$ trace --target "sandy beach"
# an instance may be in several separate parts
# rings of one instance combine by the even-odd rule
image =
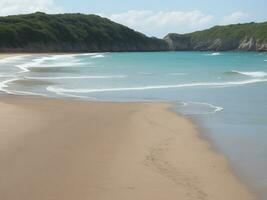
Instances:
[[[0,53],[0,60],[3,59],[14,56],[18,55],[16,54],[6,54]]]
[[[2,97],[0,105],[0,125],[1,129],[0,140],[0,200],[56,200],[60,199],[69,200],[79,200],[90,199],[99,200],[114,199],[118,200],[133,199],[145,200],[149,199],[160,200],[170,199],[199,200],[253,200],[253,196],[248,190],[232,173],[225,158],[214,152],[208,142],[200,138],[196,126],[189,120],[168,111],[169,105],[153,103],[128,104],[124,103],[97,103],[31,98]]]

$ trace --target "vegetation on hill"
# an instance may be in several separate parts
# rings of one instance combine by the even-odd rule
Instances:
[[[212,28],[205,30],[181,35],[177,34],[169,34],[165,37],[165,41],[168,43],[172,50],[214,50],[218,51],[227,50],[239,50],[262,51],[267,51],[267,22],[262,23],[254,23],[238,24],[222,26],[216,26]]]
[[[234,40],[239,40],[239,41],[243,40],[247,38],[255,38],[261,42],[267,42],[267,22],[261,23],[257,23],[251,22],[253,23],[239,24],[235,24],[223,26],[216,26],[212,28],[206,30],[194,32],[186,35],[190,36],[193,40],[198,41],[213,40],[217,39],[233,41]]]
[[[60,14],[50,15],[40,12],[32,14],[0,17],[0,51],[19,52],[23,51],[26,52],[87,52],[112,51],[153,51],[184,50],[210,50],[214,51],[229,50],[236,50],[267,51],[267,22],[263,23],[252,23],[221,26],[216,26],[206,30],[185,34],[168,34],[163,40],[158,38],[150,37],[107,19],[96,15],[74,14]]]
[[[73,14],[62,14],[50,15],[39,12],[32,14],[0,17],[0,50],[37,51],[143,51],[162,50],[166,49],[166,43],[160,39],[154,38],[150,38],[125,26],[115,23],[108,19],[95,15]]]

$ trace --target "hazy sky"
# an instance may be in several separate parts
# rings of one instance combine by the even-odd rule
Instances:
[[[0,15],[4,16],[5,15],[27,13],[38,11],[42,11],[48,13],[78,12],[87,14],[92,13],[104,16],[142,32],[150,36],[154,36],[161,37],[170,32],[185,33],[210,27],[214,25],[249,22],[254,21],[258,22],[263,21],[267,21],[267,0],[183,0],[185,1],[177,0],[0,0]]]

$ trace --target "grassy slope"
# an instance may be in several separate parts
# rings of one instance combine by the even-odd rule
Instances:
[[[150,38],[125,26],[112,22],[111,20],[94,15],[74,14],[65,14],[49,15],[39,12],[33,14],[12,16],[4,17],[0,17],[0,48],[24,48],[30,45],[38,44],[43,46],[48,45],[62,44],[75,45],[79,44],[91,48],[92,46],[96,46],[100,49],[105,46],[111,47],[115,45],[119,47],[130,47],[141,48],[147,45],[161,45],[165,42],[155,38]]]
[[[253,37],[260,41],[261,42],[267,42],[267,22],[263,22],[265,23],[253,23],[239,24],[223,26],[216,26],[212,28],[205,30],[187,34],[185,35],[191,36],[194,41],[201,41],[218,39],[219,38],[223,40],[242,40],[246,38],[250,38]]]

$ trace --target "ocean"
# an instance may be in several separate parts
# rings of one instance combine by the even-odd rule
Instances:
[[[217,150],[228,158],[233,169],[239,177],[264,199],[267,198],[267,68],[267,53],[253,52],[149,52],[145,53],[101,53],[46,55],[29,55],[6,58],[0,61],[0,89],[1,95],[41,96],[54,98],[71,99],[80,99],[86,101],[141,102],[169,102],[174,103],[173,111],[193,119],[201,128],[203,137],[210,139]]]

